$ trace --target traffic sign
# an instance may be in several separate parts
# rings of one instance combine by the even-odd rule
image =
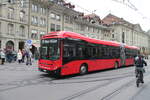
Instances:
[[[32,45],[32,40],[28,40],[25,42],[29,45]]]

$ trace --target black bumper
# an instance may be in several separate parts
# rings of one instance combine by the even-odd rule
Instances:
[[[60,68],[56,70],[51,71],[44,69],[38,68],[39,71],[44,72],[49,74],[54,75],[60,76],[61,75],[60,71],[61,72]]]

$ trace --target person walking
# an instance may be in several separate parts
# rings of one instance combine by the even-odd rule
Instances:
[[[2,66],[5,62],[5,54],[3,50],[0,50],[0,57],[2,61],[1,62]]]
[[[32,65],[32,54],[30,50],[26,52],[26,59],[27,57],[26,65],[30,65],[28,64]]]
[[[17,54],[18,63],[20,64],[22,60],[22,54],[20,49]]]
[[[21,59],[22,63],[24,63],[25,57],[25,50],[24,49],[20,52],[22,52],[22,61]]]

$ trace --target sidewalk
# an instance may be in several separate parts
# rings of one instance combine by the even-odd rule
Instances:
[[[21,63],[19,64],[18,62],[6,63],[4,65],[0,65],[0,84],[2,84],[16,80],[19,80],[25,77],[27,77],[31,75],[35,74],[35,76],[39,74],[37,62],[37,60],[36,60],[34,61],[33,61],[32,65],[26,65],[26,63]]]

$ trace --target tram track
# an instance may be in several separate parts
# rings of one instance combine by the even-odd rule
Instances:
[[[56,79],[51,79],[43,76],[39,76],[41,77],[35,78],[26,79],[22,80],[14,81],[6,83],[0,83],[0,92],[2,92],[14,89],[27,86],[40,84],[44,82],[47,82],[48,80],[49,83],[54,80]]]
[[[73,77],[68,80],[77,79],[87,79],[94,78],[105,77],[109,77],[121,75],[129,75],[130,74],[135,75],[131,72],[133,71],[124,73],[117,74],[113,74],[105,75],[107,74],[94,76],[88,76],[92,74],[87,74],[82,77],[83,76],[80,77],[76,76],[78,77]],[[83,77],[86,76],[87,75],[87,77]]]
[[[101,100],[109,100],[120,93],[121,93],[122,90],[130,86],[134,83],[134,80],[132,80],[130,81],[118,88],[108,94],[100,99]]]
[[[94,86],[94,87],[86,89],[82,91],[76,93],[72,95],[66,97],[60,100],[71,100],[76,98],[82,95],[86,94],[95,90],[101,87],[111,84],[110,80],[109,82],[107,82],[103,84]]]
[[[51,83],[56,84],[68,84],[79,83],[92,82],[105,81],[112,80],[119,79],[127,77],[130,77],[134,75],[124,75],[126,76],[113,77],[108,78],[104,78],[98,77],[101,79],[97,79],[87,80],[81,80],[73,82],[55,82],[55,80]],[[84,79],[83,77],[82,79]]]
[[[66,97],[60,100],[72,100],[77,98],[83,95],[91,92],[101,88],[109,85],[113,83],[111,82],[114,82],[114,80],[116,81],[123,78],[130,77],[131,77],[129,74],[129,76],[119,77],[113,78],[115,79],[108,80],[109,81],[103,84],[97,85],[95,86],[84,90],[71,95]],[[115,90],[109,94],[104,97],[102,97],[104,98],[100,100],[105,100],[106,96],[108,99],[108,97],[117,92],[121,89],[125,87],[126,86],[127,86],[131,83],[133,83],[131,82],[135,80],[133,80],[129,82],[122,87],[122,86],[118,89]]]
[[[79,83],[92,82],[109,81],[123,78],[128,77],[134,76],[130,73],[132,72],[129,72],[125,73],[112,75],[108,74],[110,75],[101,75],[95,76],[91,77],[93,76],[87,76],[87,78],[85,74],[84,77],[76,76],[78,77],[64,78],[59,79],[53,78],[49,78],[51,77],[47,74],[43,75],[45,74],[36,77],[36,78],[23,79],[23,80],[14,81],[6,83],[0,83],[0,92],[8,91],[9,90],[16,89],[22,87],[28,86],[41,84],[44,85],[50,85],[65,84],[72,84]]]
[[[101,98],[100,96],[98,100],[109,100],[114,97],[118,95],[120,93],[125,89],[132,85],[135,85],[135,79],[133,78],[133,79],[117,88],[107,94],[102,97]],[[106,83],[105,83],[102,85],[98,85],[94,87],[81,91],[74,94],[66,97],[60,100],[73,100],[78,98],[79,97],[91,92],[99,89],[103,87],[107,86],[111,84],[111,82],[115,80],[115,78],[111,80]],[[135,100],[134,97],[140,93],[140,92],[146,88],[146,86],[144,86],[144,87],[140,89],[141,90],[136,93],[136,95],[130,100]],[[118,80],[126,77],[132,77],[132,76],[135,77],[133,75],[130,75],[122,77],[119,78],[118,76]],[[117,81],[117,76],[116,79]]]
[[[107,78],[102,77],[98,77],[82,78],[83,79],[87,79],[85,80],[81,80],[81,78],[77,79],[76,78],[75,81],[71,82],[69,80],[75,80],[72,78],[66,79],[61,79],[51,78],[47,76],[42,76],[35,78],[31,78],[22,80],[14,81],[6,83],[0,83],[0,87],[5,87],[6,88],[2,88],[2,89],[0,88],[0,93],[1,92],[2,92],[18,88],[28,86],[41,84],[44,85],[49,85],[64,84],[73,84],[78,83],[93,82],[104,81],[108,81],[122,78],[127,77],[133,76],[131,75],[127,75],[123,76],[120,76],[116,77],[116,76],[114,77],[110,76],[112,77],[107,76]],[[88,79],[92,79],[93,80],[88,80]],[[59,82],[61,81],[63,81],[63,82]],[[67,82],[64,82],[65,80]],[[57,80],[58,82],[56,82]]]

